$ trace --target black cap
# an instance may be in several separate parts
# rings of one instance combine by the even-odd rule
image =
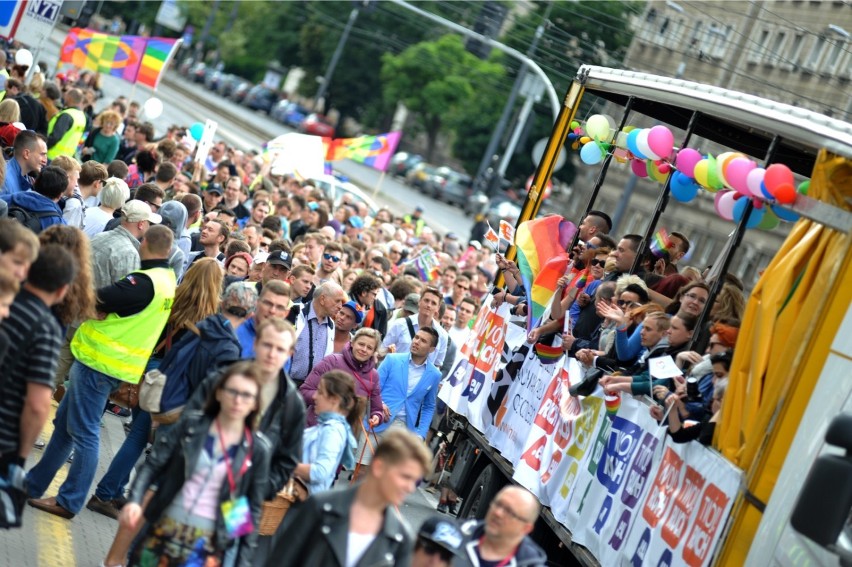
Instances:
[[[424,540],[431,542],[436,545],[459,557],[463,557],[463,535],[455,521],[443,516],[434,516],[429,518],[422,524],[418,533],[418,537]]]
[[[267,263],[285,266],[289,269],[292,265],[292,261],[291,256],[288,252],[281,250],[277,250],[269,254],[266,261]]]
[[[206,188],[206,192],[212,193],[216,193],[220,195],[223,195],[223,191],[222,186],[218,183],[212,182],[208,184]]]

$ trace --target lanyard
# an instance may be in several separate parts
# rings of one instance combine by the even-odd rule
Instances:
[[[228,455],[227,448],[225,447],[221,429],[218,419],[216,421],[217,432],[223,453],[223,458],[225,462],[230,489],[232,495],[236,492],[236,482]],[[239,472],[240,478],[244,475],[248,467],[251,457],[252,450],[251,452],[252,439],[248,429],[246,426],[245,433],[245,437],[248,441],[249,445],[249,453],[245,456]]]
[[[501,562],[496,565],[496,567],[506,567],[512,560],[516,555],[519,549],[520,543],[512,553],[504,558]],[[479,539],[479,544],[480,550],[484,540],[484,536]]]

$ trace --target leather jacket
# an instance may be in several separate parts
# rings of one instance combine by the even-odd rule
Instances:
[[[288,511],[276,535],[272,550],[266,563],[266,567],[275,567],[289,565],[313,565],[327,567],[341,567],[345,566],[351,507],[358,487],[341,490],[334,490],[313,495],[304,502]],[[384,522],[379,533],[355,565],[361,567],[407,566],[411,563],[414,539],[393,508],[387,507]]]
[[[196,411],[185,412],[179,422],[165,435],[158,438],[148,458],[137,474],[131,492],[131,501],[140,504],[148,488],[156,482],[159,487],[143,513],[150,526],[155,524],[179,493],[187,479],[191,477],[207,438],[213,418]],[[233,458],[232,467],[237,484],[236,497],[246,496],[250,504],[252,519],[256,529],[259,524],[261,509],[266,490],[271,451],[270,443],[263,434],[257,432],[253,435],[249,465],[244,475],[238,475],[249,450],[249,442],[244,439]],[[256,530],[241,539],[236,564],[242,566],[251,566],[258,535]],[[218,549],[226,550],[230,543],[221,514],[217,514],[215,537]],[[220,504],[230,499],[230,486],[226,480],[221,488],[219,498]]]
[[[304,402],[295,385],[282,370],[279,376],[279,387],[276,396],[264,414],[258,428],[271,444],[272,451],[268,477],[269,481],[265,494],[265,500],[270,500],[286,485],[296,466],[301,461],[303,448],[302,438],[305,426],[305,407]],[[214,387],[222,372],[218,371],[207,377],[192,394],[185,410],[201,410],[210,392]]]

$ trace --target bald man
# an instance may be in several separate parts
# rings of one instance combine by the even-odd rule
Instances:
[[[484,521],[470,521],[461,528],[465,535],[464,552],[465,557],[454,562],[452,566],[468,565],[475,567],[483,565],[522,565],[526,567],[545,567],[547,559],[546,554],[529,536],[535,525],[541,509],[539,502],[533,494],[520,486],[512,485],[503,488],[491,502]]]

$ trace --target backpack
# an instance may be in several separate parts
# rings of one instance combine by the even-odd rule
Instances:
[[[201,342],[201,336],[189,331],[166,353],[158,369],[147,372],[143,378],[143,383],[139,395],[139,405],[141,409],[150,413],[153,420],[158,423],[169,424],[176,422],[188,400],[190,395],[190,384],[188,378],[188,370]]]
[[[59,216],[55,211],[47,211],[35,213],[16,205],[9,207],[7,216],[14,219],[38,235],[42,230],[41,219]]]

